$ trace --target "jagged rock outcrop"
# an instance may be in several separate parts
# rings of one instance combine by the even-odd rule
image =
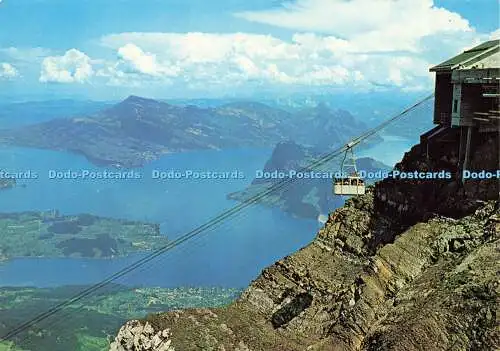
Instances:
[[[179,311],[149,316],[146,320],[157,333],[168,328],[172,331],[172,346],[184,350],[283,350],[438,350],[463,349],[492,350],[500,345],[496,326],[499,290],[498,278],[500,254],[497,249],[500,242],[500,222],[499,203],[490,202],[472,215],[459,220],[438,217],[412,227],[397,237],[393,243],[385,245],[372,257],[369,252],[371,234],[369,207],[371,195],[367,195],[364,201],[352,201],[331,215],[325,227],[309,246],[267,268],[234,304],[222,309],[200,309]],[[379,223],[380,228],[387,223]],[[356,234],[347,237],[346,233]]]
[[[153,328],[149,323],[143,324],[136,320],[133,320],[126,323],[120,330],[115,340],[110,347],[110,351],[142,350],[161,351],[175,351],[174,347],[171,346],[170,332],[167,328],[156,333]]]
[[[460,184],[455,180],[407,181],[387,179],[368,189],[367,194],[349,200],[344,207],[330,214],[325,226],[308,246],[266,268],[236,302],[224,308],[183,310],[148,316],[141,324],[149,323],[157,333],[168,328],[172,333],[172,345],[181,350],[214,350],[291,351],[420,350],[495,350],[500,348],[500,334],[498,328],[498,308],[500,260],[500,202],[497,189],[483,191],[484,183]],[[436,150],[428,159],[422,159],[421,150],[416,145],[397,168],[407,171],[419,165],[433,169],[436,165],[453,167],[453,160]],[[491,151],[491,135],[477,145],[470,162],[494,169],[498,158],[498,149]],[[492,181],[487,186],[496,186]]]
[[[452,130],[443,137],[449,139],[427,145],[419,144],[406,153],[401,163],[396,165],[396,169],[408,172],[418,171],[425,172],[447,171],[451,173],[452,179],[413,180],[397,179],[387,179],[377,185],[375,194],[378,208],[384,215],[394,215],[402,218],[404,222],[410,225],[426,219],[435,214],[440,214],[450,217],[459,218],[471,213],[481,205],[477,200],[491,200],[499,198],[500,188],[500,179],[494,177],[490,179],[469,179],[462,181],[462,174],[459,170],[459,138],[457,130]],[[500,133],[485,133],[475,136],[472,143],[470,161],[467,167],[469,171],[489,171],[495,173],[500,169]]]

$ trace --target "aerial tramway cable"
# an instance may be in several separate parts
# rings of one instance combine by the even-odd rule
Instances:
[[[88,301],[80,302],[76,306],[71,303],[70,308],[63,309],[55,315],[51,316],[48,321],[42,321],[44,330],[54,330],[55,326],[62,334],[64,331],[64,323],[73,315],[77,314],[88,306]],[[183,253],[183,257],[190,256],[193,252],[191,249],[196,246],[200,248],[206,245],[206,242],[200,241],[200,239],[207,238],[215,230],[221,229],[229,223],[228,221],[224,221],[201,233],[195,238],[191,240],[189,245],[177,246],[178,254]],[[146,265],[127,275],[124,280],[116,283],[130,286],[125,282],[130,282],[129,278],[135,274],[145,274],[161,266],[164,262],[159,258],[151,261]],[[108,286],[86,299],[92,299],[91,305],[97,305],[99,304],[108,298],[107,293],[112,293],[113,291],[112,286]],[[36,333],[25,333],[22,337],[16,340],[20,345],[26,340],[36,337]],[[249,217],[248,211],[242,211],[232,216],[231,221]],[[42,328],[41,326],[37,325],[38,328]]]
[[[88,288],[71,298],[53,307],[22,324],[3,335],[0,339],[7,340],[12,338],[25,330],[57,313],[66,307],[73,304],[97,291],[138,268],[153,260],[164,253],[197,236],[203,232],[216,226],[227,219],[235,215],[244,209],[258,202],[274,192],[283,188],[296,180],[292,178],[288,178],[277,183],[265,190],[229,210],[222,213],[204,224],[185,234],[170,243],[128,266],[100,282]],[[431,94],[387,121],[357,137],[350,144],[356,145],[365,139],[375,134],[387,126],[422,104],[432,98],[434,94]],[[347,150],[348,146],[343,146],[322,156],[309,165],[302,168],[299,172],[305,171],[316,168],[326,163]]]
[[[53,307],[16,327],[0,337],[0,340],[9,340],[38,323],[54,315],[69,306],[85,298],[90,296],[94,293],[144,265],[174,248],[210,229],[230,218],[233,217],[246,208],[269,196],[273,193],[286,187],[290,184],[296,181],[296,178],[286,178],[228,210],[213,218],[207,222],[192,230],[153,252],[115,273],[100,282],[85,289],[71,298],[58,304]],[[362,134],[347,144],[335,150],[329,152],[318,158],[310,164],[302,168],[297,172],[304,172],[321,166],[343,153],[351,147],[358,144],[369,137],[377,133],[384,128],[432,98],[435,94],[431,94],[388,120]]]

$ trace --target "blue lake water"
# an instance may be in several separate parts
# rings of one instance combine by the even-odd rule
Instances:
[[[103,170],[92,165],[83,157],[63,152],[17,148],[0,148],[0,163],[2,168],[11,171],[30,171],[38,174],[38,179],[18,181],[20,186],[1,194],[0,212],[9,212],[58,209],[62,215],[84,213],[123,219],[142,220],[160,223],[162,233],[173,239],[204,223],[225,210],[238,204],[225,198],[228,193],[243,189],[254,177],[256,170],[261,170],[273,151],[268,149],[205,151],[168,155],[138,170],[143,175],[143,179],[117,180],[55,180],[48,177],[49,170]],[[278,210],[255,205],[246,209],[236,217],[171,251],[118,282],[131,285],[172,286],[216,286],[243,287],[256,278],[263,268],[304,246],[313,239],[318,228],[318,221],[292,218]],[[0,265],[0,286],[49,286],[96,283],[138,259],[141,255],[134,255],[126,258],[108,260],[74,259],[25,258],[12,260]],[[214,180],[155,180],[151,176],[153,170],[181,170],[231,172],[236,170],[243,173],[244,179]],[[389,164],[394,164],[411,145],[409,140],[386,137],[386,141],[364,152],[362,156],[370,156]]]
[[[356,155],[359,157],[371,157],[386,164],[386,165],[393,166],[397,163],[401,161],[403,157],[405,152],[410,150],[412,146],[419,143],[418,137],[413,140],[407,139],[402,137],[382,134],[380,136],[384,141],[373,146],[368,149],[363,150]]]
[[[252,180],[256,170],[262,167],[271,154],[271,150],[242,150],[206,151],[169,155],[139,170],[144,175],[141,180],[55,180],[48,177],[49,170],[82,169],[100,171],[104,169],[92,166],[85,158],[61,152],[13,148],[0,150],[1,167],[10,171],[30,171],[39,175],[37,180],[21,180],[18,187],[2,193],[0,212],[9,212],[58,209],[63,214],[89,213],[102,216],[138,220],[145,220],[161,224],[161,232],[173,239],[202,224],[238,203],[226,199],[227,193],[242,189]],[[243,286],[258,275],[262,268],[303,246],[314,237],[318,225],[316,221],[294,219],[278,210],[253,206],[232,220],[171,252],[146,267],[147,271],[138,272],[119,282],[163,286],[196,285]],[[77,259],[16,259],[0,265],[0,285],[26,285],[47,286],[90,283],[98,281],[136,260],[139,256],[134,256],[123,259],[107,260]],[[154,180],[151,176],[153,170],[172,170],[229,171],[237,170],[243,173],[245,179],[215,180]]]

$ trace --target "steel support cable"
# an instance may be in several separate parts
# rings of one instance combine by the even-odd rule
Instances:
[[[51,316],[66,307],[90,295],[94,292],[100,289],[149,262],[157,257],[194,237],[203,232],[213,227],[231,217],[246,208],[252,205],[277,190],[281,189],[290,183],[296,181],[292,178],[275,184],[266,190],[254,196],[229,210],[224,212],[200,226],[176,239],[150,254],[117,272],[100,282],[84,290],[75,296],[63,302],[58,304],[45,312],[22,324],[0,338],[7,340],[17,335],[28,328],[41,321]],[[333,152],[336,154],[328,157],[333,157],[338,155],[343,152],[344,146],[340,149]],[[310,169],[310,167],[303,167],[299,172]],[[321,164],[325,162],[314,162],[314,164]]]
[[[58,317],[50,316],[48,318],[52,317],[53,320],[47,323],[44,327],[45,329],[59,325],[63,322],[74,313],[77,313],[85,308],[86,305],[81,303],[77,306],[74,306],[71,302],[67,307],[71,307],[66,309],[63,307],[59,313]],[[229,222],[223,221],[212,226],[206,230],[200,233],[194,238],[190,241],[191,245],[188,247],[192,247],[193,243],[200,245],[196,240],[202,238],[207,237],[213,231],[222,227]],[[161,264],[161,260],[151,260],[146,267],[139,267],[138,271],[141,272],[149,271],[152,267]],[[231,218],[231,220],[239,219],[248,217],[248,211],[241,211],[234,214]],[[102,301],[106,299],[105,292],[103,292],[100,297],[96,296],[100,294],[95,294],[97,299],[93,301],[94,304]],[[19,340],[23,341],[30,339],[34,335],[26,335]],[[184,246],[183,249],[185,251],[189,248]],[[88,296],[89,300],[93,296]],[[38,322],[36,322],[31,326],[33,326]],[[251,204],[255,205],[256,203]]]
[[[56,329],[63,333],[64,331],[64,322],[73,315],[82,312],[89,305],[81,301],[76,305],[71,304],[57,313],[57,315],[50,316],[48,321],[40,321],[44,322],[43,326],[37,326],[41,329],[49,330],[57,326],[61,326],[61,329]],[[225,222],[222,222],[206,231],[200,233],[197,237],[190,241],[190,245],[186,246],[186,245],[178,247],[188,256],[193,252],[191,249],[195,246],[201,247],[207,244],[199,241],[210,235],[213,231],[221,228],[229,222]],[[99,290],[99,291],[86,299],[88,300],[92,299],[91,305],[98,305],[108,298],[107,294],[113,292],[112,286],[109,285]],[[146,272],[163,263],[161,259],[157,259],[149,262],[149,264],[126,276],[125,281],[133,274],[143,274]],[[25,334],[25,335],[15,342],[19,345],[23,345],[23,342],[36,337],[36,333]],[[243,211],[236,214],[232,219],[232,220],[243,217],[248,217],[248,211]],[[126,286],[130,286],[125,283],[121,282],[118,284],[123,284]],[[112,288],[109,291],[108,287]]]
[[[283,188],[296,181],[296,178],[287,178],[276,183],[267,189],[263,191],[215,217],[203,224],[135,262],[115,273],[98,283],[84,290],[73,297],[65,301],[60,303],[35,317],[21,324],[0,337],[0,340],[8,340],[18,335],[25,330],[57,313],[67,307],[89,296],[93,293],[151,261],[174,248],[195,237],[206,230],[210,229],[241,211],[265,198],[274,192]],[[353,139],[351,145],[356,145],[367,138],[375,134],[393,122],[407,114],[411,111],[432,98],[435,94],[431,94],[378,126]],[[353,146],[345,145],[323,155],[310,164],[301,168],[298,173],[304,172],[318,167],[330,161]]]
[[[58,313],[58,317],[50,316],[51,321],[43,325],[43,329],[48,329],[60,325],[73,314],[81,311],[85,309],[86,305],[80,302],[77,306],[70,304],[69,308],[64,309]],[[191,240],[189,246],[182,246],[182,250],[188,254],[189,249],[196,245],[199,247],[207,245],[204,243],[198,242],[199,239],[208,237],[214,230],[220,229],[229,223],[228,221],[223,221],[211,227],[207,230],[201,233]],[[152,269],[162,264],[161,259],[149,261],[147,266],[139,268],[138,270],[126,276],[129,277],[133,274],[143,273]],[[91,304],[98,304],[107,298],[106,293],[106,289],[104,292],[94,294],[95,298],[89,295],[88,299],[93,299]],[[250,217],[248,211],[240,211],[231,217],[230,221],[239,220]],[[17,341],[21,345],[23,341],[28,340],[35,335],[26,335]],[[274,203],[277,199],[269,199]],[[288,189],[284,188],[283,190],[285,193]],[[257,204],[255,203],[251,205]]]
[[[22,324],[0,337],[0,339],[8,340],[34,325],[48,318],[66,307],[73,304],[122,277],[135,270],[159,256],[198,235],[206,230],[210,229],[248,207],[256,203],[270,194],[285,187],[296,180],[290,178],[275,184],[266,190],[254,196],[229,210],[224,212],[200,226],[176,239],[150,254],[117,272],[100,282],[84,290],[75,296],[65,301],[60,303],[30,320]],[[343,152],[344,146],[338,150],[334,151],[335,155],[327,155],[332,158]],[[310,169],[312,165],[307,166],[298,171],[300,172]],[[321,165],[330,159],[325,157],[326,161],[320,162],[318,161],[313,163]]]

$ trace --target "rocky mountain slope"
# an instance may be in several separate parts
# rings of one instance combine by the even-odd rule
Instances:
[[[5,144],[69,151],[82,154],[95,164],[120,167],[138,167],[167,153],[191,150],[273,146],[280,141],[291,139],[304,144],[327,148],[344,143],[367,129],[363,123],[356,120],[347,111],[333,110],[321,106],[296,113],[292,113],[255,102],[234,102],[217,107],[203,108],[190,105],[186,106],[177,106],[155,100],[131,96],[125,100],[113,106],[96,113],[72,118],[60,118],[41,123],[8,130],[0,130],[0,143]]]
[[[237,200],[243,202],[268,189],[284,179],[279,177],[280,172],[283,177],[297,177],[293,172],[309,174],[314,171],[314,178],[307,178],[297,179],[287,187],[274,192],[268,197],[260,199],[258,203],[266,206],[277,207],[288,213],[298,217],[316,219],[322,214],[326,214],[332,210],[343,205],[344,201],[342,196],[332,196],[332,184],[335,173],[340,173],[341,156],[318,169],[311,169],[307,167],[322,155],[319,151],[303,146],[291,141],[278,143],[270,158],[263,167],[261,171],[247,188],[241,191],[228,194],[228,199]],[[357,159],[358,171],[370,172],[389,171],[390,167],[371,158],[366,157]],[[373,183],[377,178],[367,179],[368,184]],[[270,177],[263,177],[264,172]]]
[[[500,348],[500,333],[498,327],[498,308],[500,260],[500,207],[498,179],[467,181],[463,185],[458,178],[438,180],[412,180],[388,179],[378,183],[365,195],[350,199],[345,206],[331,213],[324,227],[309,245],[265,269],[236,302],[224,308],[179,310],[167,313],[150,315],[143,320],[131,322],[121,328],[110,350],[249,350],[260,351],[329,350],[496,350]],[[425,145],[416,145],[395,168],[401,170],[437,170],[456,171],[455,147],[451,143],[435,142],[427,154]],[[475,139],[471,160],[471,169],[496,171],[499,167],[499,133],[489,133]],[[149,341],[154,335],[163,337],[158,343],[138,343],[133,340]]]

